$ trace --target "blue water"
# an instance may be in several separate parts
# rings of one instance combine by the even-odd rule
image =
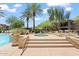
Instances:
[[[11,42],[11,38],[9,34],[0,33],[0,47],[5,45]]]

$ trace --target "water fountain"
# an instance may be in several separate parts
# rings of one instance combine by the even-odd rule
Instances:
[[[34,35],[37,36],[49,36],[47,34],[42,32],[42,28],[39,28],[40,32]]]

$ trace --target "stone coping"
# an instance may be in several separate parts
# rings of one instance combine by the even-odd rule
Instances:
[[[65,38],[71,42],[69,43],[72,43],[75,47],[79,49],[79,38],[77,38],[73,36],[68,36]]]

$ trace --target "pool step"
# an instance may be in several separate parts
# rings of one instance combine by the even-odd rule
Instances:
[[[31,48],[41,48],[46,47],[47,48],[52,47],[50,48],[55,47],[74,47],[68,40],[64,39],[29,39],[27,42],[26,47]],[[28,45],[27,46],[27,44],[28,44]]]
[[[37,48],[42,47],[40,48],[47,47],[75,47],[71,44],[28,44],[28,46],[26,47],[31,48]]]
[[[68,41],[65,39],[29,39],[29,41]]]
[[[69,44],[71,42],[67,41],[38,41],[40,42],[36,41],[30,41],[26,43],[31,44]]]

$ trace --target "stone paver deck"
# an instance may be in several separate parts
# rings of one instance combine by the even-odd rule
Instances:
[[[22,49],[18,49],[18,47],[12,47],[11,44],[12,43],[9,44],[2,47],[0,47],[0,56],[18,56],[22,53]]]
[[[53,48],[27,48],[23,54],[23,56],[79,56],[79,49],[77,49],[74,47],[68,47],[64,48],[66,47],[60,48],[62,47],[55,47],[57,48],[51,47]],[[49,38],[54,39],[65,39],[65,37],[60,37],[56,35],[52,34],[48,34],[48,36],[40,36],[42,37],[38,36],[34,36],[34,34],[30,34],[29,37],[30,35],[30,39],[51,39]]]
[[[79,50],[75,48],[27,48],[25,52],[24,51],[23,56],[79,56]]]

